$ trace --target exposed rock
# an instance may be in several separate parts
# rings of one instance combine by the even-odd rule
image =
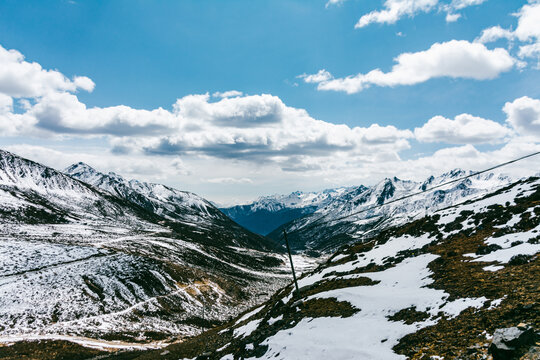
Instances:
[[[502,249],[502,247],[496,244],[491,244],[489,245],[483,245],[479,246],[476,252],[476,255],[485,255],[490,253],[494,251]]]
[[[510,265],[521,265],[526,264],[531,261],[532,257],[532,256],[520,254],[519,255],[515,255],[510,259],[509,264]]]
[[[514,327],[501,329],[497,329],[494,334],[492,342],[489,348],[489,352],[493,355],[493,360],[508,360],[517,358],[523,349],[528,350],[528,346],[532,345],[536,341],[537,335],[531,327],[519,326],[522,328]]]

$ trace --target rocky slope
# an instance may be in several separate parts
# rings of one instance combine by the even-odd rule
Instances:
[[[264,196],[249,204],[230,207],[221,209],[224,213],[239,224],[252,231],[259,234],[266,235],[278,227],[282,225],[306,215],[311,214],[319,209],[324,207],[348,190],[345,188],[337,189],[325,190],[321,192],[305,192],[297,191],[287,195],[278,195]]]
[[[212,245],[223,243],[260,250],[269,250],[274,248],[266,239],[248,232],[243,228],[239,226],[208,201],[195,194],[171,188],[161,184],[148,183],[135,180],[126,180],[121,176],[111,172],[107,174],[99,172],[88,165],[81,162],[67,168],[64,172],[73,178],[106,191],[121,199],[136,205],[153,214],[157,215],[174,224],[175,228],[181,227],[182,232],[191,232],[194,228],[202,236],[197,236],[199,241],[205,241]],[[214,239],[219,233],[220,239]]]
[[[299,279],[300,294],[295,295],[292,284],[279,291],[268,301],[226,324],[179,344],[155,351],[118,353],[111,357],[117,359],[172,359],[185,358],[230,360],[237,359],[486,359],[537,359],[540,353],[537,341],[540,328],[540,309],[538,280],[540,276],[540,178],[529,178],[512,184],[476,199],[439,210],[403,225],[390,227],[361,242],[344,246],[319,268]]]
[[[169,341],[194,335],[211,326],[219,324],[250,306],[267,298],[287,280],[284,255],[267,252],[272,246],[265,239],[238,226],[205,200],[196,196],[159,185],[125,181],[120,177],[93,172],[93,178],[84,178],[81,172],[73,172],[73,177],[5,151],[0,151],[0,345],[27,339],[69,339],[84,343],[93,343],[98,340],[115,347],[136,346],[157,341]],[[79,180],[75,176],[95,183],[97,187]],[[78,168],[92,169],[79,164]],[[119,346],[115,341],[124,341]]]
[[[442,208],[482,196],[488,192],[511,182],[509,177],[491,173],[474,176],[398,202],[392,202],[411,193],[421,192],[442,184],[459,179],[472,173],[461,170],[455,170],[436,177],[432,176],[423,182],[417,182],[392,178],[388,178],[369,188],[362,186],[347,191],[335,198],[325,206],[311,214],[290,222],[272,231],[267,237],[277,240],[281,238],[284,228],[288,232],[291,245],[294,249],[301,250],[312,249],[325,252],[332,252],[341,245],[360,240],[364,237],[369,236],[388,227],[406,223]]]

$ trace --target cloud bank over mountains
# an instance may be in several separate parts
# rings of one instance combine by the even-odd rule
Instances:
[[[188,179],[192,182],[242,187],[257,186],[279,176],[281,183],[298,183],[298,178],[318,179],[319,188],[378,181],[382,177],[398,173],[405,178],[423,177],[452,167],[473,168],[483,167],[540,149],[540,100],[526,96],[508,99],[500,110],[507,120],[500,122],[475,113],[433,114],[427,119],[418,119],[415,129],[400,125],[400,119],[396,118],[392,125],[378,123],[375,118],[369,126],[353,126],[328,122],[314,117],[307,110],[287,105],[280,97],[270,94],[247,94],[238,90],[226,90],[209,93],[185,95],[164,108],[139,109],[123,105],[105,107],[89,106],[79,98],[80,92],[92,92],[97,85],[87,76],[67,76],[55,69],[44,69],[39,63],[27,60],[19,51],[0,46],[0,133],[3,138],[20,139],[7,146],[10,150],[59,168],[78,161],[89,162],[104,171],[112,170],[143,179]],[[517,24],[514,30],[497,26],[486,29],[474,41],[456,40],[433,43],[427,50],[401,53],[394,60],[394,64],[387,72],[377,68],[367,72],[343,77],[334,77],[326,68],[312,74],[300,75],[304,82],[317,85],[318,90],[359,93],[371,87],[411,86],[439,78],[487,81],[528,65],[523,60],[539,59],[540,3],[533,0],[516,12]],[[383,9],[363,16],[358,23],[363,27],[375,22],[392,23],[404,16],[413,16],[419,12],[444,11],[453,14],[466,7],[484,3],[480,0],[456,0],[444,3],[434,0],[386,0]],[[82,141],[98,143],[97,147],[87,151],[74,150],[73,145],[64,145],[68,152],[41,145],[47,142],[59,145]],[[503,39],[509,43],[507,47],[488,48],[488,44]],[[433,150],[424,154],[427,143]],[[328,6],[345,1],[329,1]],[[34,138],[42,141],[40,146],[35,145]]]
[[[466,113],[451,119],[437,115],[426,121],[424,125],[415,129],[401,129],[391,125],[384,126],[374,123],[368,127],[352,127],[342,124],[334,124],[313,118],[306,110],[287,106],[279,97],[268,94],[246,95],[238,91],[188,95],[178,99],[169,109],[136,109],[123,105],[107,107],[89,107],[78,98],[78,91],[93,91],[95,84],[91,79],[80,75],[70,79],[58,71],[43,69],[38,63],[26,61],[20,52],[0,47],[1,68],[0,73],[0,130],[3,136],[64,139],[89,138],[106,139],[110,154],[143,164],[149,158],[176,159],[163,165],[180,174],[190,174],[184,159],[213,159],[230,164],[232,170],[240,161],[256,168],[263,166],[278,167],[282,172],[299,173],[319,173],[329,176],[354,172],[371,164],[384,168],[384,164],[407,163],[401,160],[400,153],[411,148],[411,141],[463,145],[456,150],[477,157],[483,156],[473,148],[472,144],[514,144],[518,138],[538,139],[540,135],[540,100],[524,97],[507,102],[503,110],[507,115],[506,125]],[[303,77],[306,82],[318,82],[319,86],[357,90],[370,84],[385,86],[417,83],[436,76],[457,76],[488,79],[515,66],[515,60],[503,49],[489,50],[479,43],[452,41],[434,45],[424,52],[401,55],[391,72],[383,73],[378,70],[351,79],[334,79],[325,71]],[[206,177],[206,183],[233,184],[250,184],[254,181],[246,176],[236,177],[230,175]],[[420,163],[446,155],[445,148],[428,157],[415,160]],[[143,168],[150,166],[148,162],[139,171],[149,172]]]

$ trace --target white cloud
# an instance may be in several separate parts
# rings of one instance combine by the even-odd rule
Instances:
[[[26,144],[9,146],[9,150],[61,169],[74,162],[85,161],[103,171],[115,171],[128,177],[160,182],[202,193],[218,194],[225,201],[228,194],[219,193],[219,186],[208,184],[225,184],[243,191],[283,191],[309,187],[314,190],[324,187],[374,182],[385,176],[399,174],[403,176],[435,173],[455,166],[454,161],[462,160],[458,166],[469,168],[490,164],[496,155],[498,161],[509,156],[503,153],[483,153],[471,146],[443,149],[430,156],[404,161],[399,153],[411,147],[409,141],[416,136],[418,140],[454,143],[472,143],[510,141],[504,147],[509,154],[517,154],[533,147],[538,135],[539,100],[522,98],[506,104],[507,122],[516,132],[511,134],[500,124],[463,114],[453,119],[433,118],[413,134],[410,130],[374,124],[364,127],[330,123],[313,118],[307,111],[286,105],[279,97],[265,94],[247,96],[235,93],[223,97],[206,94],[189,95],[179,99],[168,109],[134,109],[127,106],[88,107],[74,93],[77,89],[88,88],[92,80],[70,80],[54,69],[54,76],[68,82],[66,86],[37,86],[38,91],[31,87],[22,95],[0,81],[0,136],[22,135],[32,144],[37,137],[49,139],[54,136],[102,144],[94,148],[84,147],[90,154],[76,149],[58,151]],[[436,76],[487,78],[496,76],[515,61],[503,49],[487,50],[484,45],[455,41],[436,45],[423,52],[399,55],[391,72],[383,73],[379,70],[365,74],[365,85],[390,86],[420,82]],[[11,83],[24,83],[28,78],[24,72],[11,73]],[[328,72],[322,71],[317,74],[318,84],[335,81]],[[32,62],[45,75],[52,72]],[[280,176],[279,186],[272,181]],[[96,139],[85,140],[89,136],[100,136]]]
[[[472,6],[479,5],[487,1],[488,0],[454,0],[447,6],[453,10],[459,10]]]
[[[12,112],[13,110],[13,101],[12,97],[7,95],[3,94],[0,93],[0,115],[6,114]]]
[[[485,119],[467,114],[459,114],[454,120],[446,118],[442,116],[436,116],[432,118],[420,128],[416,128],[414,132],[417,140],[421,142],[432,142],[456,144],[467,144],[494,143],[500,141],[511,134],[510,129],[494,121]]]
[[[446,22],[455,22],[461,18],[461,14],[449,13],[448,13],[445,18]]]
[[[237,97],[242,96],[243,94],[242,92],[235,90],[228,90],[230,91],[220,92],[216,92],[211,95],[214,97],[222,98]]]
[[[421,12],[428,12],[434,9],[438,3],[438,0],[386,0],[384,3],[384,10],[373,11],[362,16],[356,24],[354,28],[361,28],[369,25],[373,23],[390,24],[395,24],[401,17],[408,16],[412,17]]]
[[[409,130],[400,130],[392,126],[383,127],[376,125],[366,128],[357,127],[351,128],[346,125],[337,125],[314,119],[304,110],[286,106],[278,97],[264,94],[228,99],[223,99],[217,102],[210,102],[208,95],[192,95],[179,99],[174,106],[174,112],[182,124],[180,130],[176,133],[142,142],[130,142],[123,145],[143,149],[148,153],[169,154],[196,154],[228,159],[248,160],[260,163],[269,162],[288,163],[290,158],[300,155],[315,157],[330,157],[341,151],[353,157],[371,149],[376,149],[381,152],[396,152],[410,147],[407,140],[413,136]]]
[[[499,26],[495,26],[490,28],[484,29],[481,34],[476,40],[477,42],[486,43],[492,42],[501,39],[506,39],[512,41],[517,41],[521,42],[518,54],[521,58],[533,58],[537,59],[540,65],[540,1],[533,1],[523,6],[515,15],[518,19],[518,23],[515,30],[505,29]]]
[[[343,4],[346,0],[328,0],[328,1],[325,6],[325,7],[329,8],[327,7],[334,5],[339,5]]]
[[[483,30],[479,38],[478,37],[475,41],[482,43],[487,43],[495,41],[502,38],[512,39],[514,35],[512,31],[505,29],[499,26],[495,26]]]
[[[315,74],[307,75],[309,74],[303,74],[296,77],[301,78],[307,83],[317,83],[329,80],[333,77],[332,76],[329,72],[324,69],[321,70],[320,70]]]
[[[515,100],[512,102],[507,102],[504,106],[503,110],[507,115],[507,122],[523,136],[534,136],[537,140],[540,139],[540,100],[525,96]]]
[[[538,68],[540,68],[540,42],[535,43],[527,45],[520,46],[518,56],[522,58],[534,58],[538,59],[537,69]]]
[[[312,118],[305,110],[286,106],[279,97],[266,94],[246,96],[235,90],[216,94],[213,101],[209,94],[189,95],[177,100],[171,110],[160,108],[150,110],[133,108],[122,105],[107,107],[87,107],[73,92],[80,88],[90,89],[94,84],[90,79],[78,77],[71,81],[58,71],[44,70],[39,64],[26,62],[20,53],[4,51],[16,66],[34,69],[34,74],[28,77],[28,71],[14,71],[9,76],[9,85],[0,77],[0,128],[3,136],[19,136],[84,138],[91,136],[105,137],[112,146],[111,152],[119,156],[133,154],[209,157],[234,161],[240,160],[260,164],[281,164],[283,169],[313,168],[319,165],[311,159],[329,159],[341,153],[353,158],[362,156],[366,153],[377,152],[384,156],[395,157],[398,152],[409,147],[408,139],[414,137],[411,131],[398,129],[392,126],[379,126],[375,124],[365,128],[330,123]],[[29,81],[37,83],[36,87],[14,91],[12,84],[25,84]],[[14,97],[18,97],[18,108],[14,109]]]
[[[536,1],[529,4],[523,6],[520,10],[516,15],[518,18],[518,25],[513,33],[515,37],[521,41],[527,41],[534,40],[538,41],[540,37],[540,2]]]
[[[318,90],[343,91],[350,94],[359,92],[372,85],[383,86],[412,85],[424,82],[437,77],[466,78],[480,80],[493,79],[503,72],[508,71],[518,63],[505,49],[499,48],[491,50],[486,48],[483,44],[464,41],[453,40],[445,43],[435,43],[427,50],[414,53],[403,53],[395,59],[396,63],[390,72],[385,73],[378,69],[373,70],[365,74],[359,74],[342,78],[332,78],[328,72],[320,81],[315,81],[321,72],[314,75],[307,75],[304,80],[309,78],[310,82],[318,82]]]
[[[37,62],[28,62],[24,60],[24,56],[19,52],[15,50],[8,50],[0,46],[0,93],[17,98],[20,97],[37,97],[60,91],[75,91],[79,89],[90,91],[94,90],[94,83],[88,77],[74,77],[72,81],[56,70],[45,70]]]
[[[371,12],[362,16],[356,24],[354,28],[362,28],[374,23],[385,24],[393,24],[404,17],[413,17],[420,13],[428,13],[436,10],[447,13],[446,18],[446,22],[456,22],[462,15],[455,12],[471,6],[480,5],[488,0],[455,0],[445,3],[440,3],[439,0],[386,0],[384,3],[384,9]]]
[[[79,101],[75,95],[67,93],[51,93],[41,98],[25,114],[33,119],[37,127],[56,133],[77,134],[108,134],[122,136],[137,134],[147,136],[169,131],[177,126],[177,119],[168,111],[160,108],[149,111],[134,109],[123,105],[104,108],[87,108],[85,104]]]

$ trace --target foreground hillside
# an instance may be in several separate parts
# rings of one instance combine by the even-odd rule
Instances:
[[[130,192],[120,192],[125,184],[118,175],[110,188],[99,188],[47,167],[0,150],[0,346],[26,340],[58,339],[71,340],[79,343],[118,347],[158,346],[161,341],[173,341],[197,334],[206,328],[220,324],[251,306],[266,299],[288,280],[283,255],[268,252],[272,245],[263,238],[238,226],[205,200],[195,195],[157,185],[136,182]],[[105,180],[105,174],[95,174]],[[7,350],[0,347],[0,355]]]
[[[386,359],[487,359],[490,352],[498,359],[539,359],[540,349],[535,343],[535,332],[540,331],[540,258],[540,178],[530,178],[513,184],[475,200],[447,208],[406,224],[384,230],[367,241],[343,247],[325,264],[299,280],[300,296],[295,298],[292,284],[279,291],[268,301],[227,324],[213,329],[186,342],[155,351],[116,354],[113,358],[160,359],[194,358],[203,359]]]

